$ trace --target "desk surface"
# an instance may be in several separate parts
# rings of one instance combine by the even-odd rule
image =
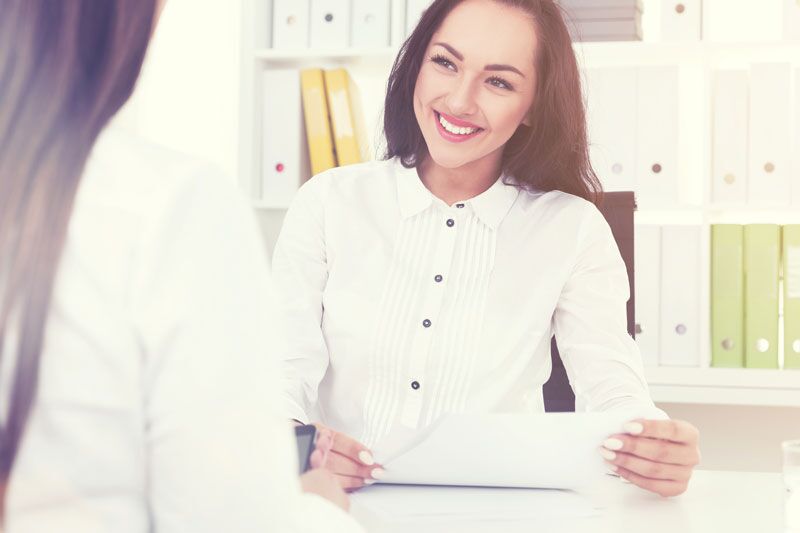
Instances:
[[[394,490],[409,490],[390,486],[375,486],[381,493],[355,493],[352,497],[352,513],[370,533],[410,532],[419,533],[457,531],[461,533],[493,532],[614,533],[642,532],[657,533],[782,533],[785,495],[780,474],[769,473],[697,471],[686,493],[675,498],[666,499],[653,495],[613,477],[604,480],[603,485],[586,497],[597,510],[593,516],[551,516],[543,520],[529,518],[503,521],[442,517],[431,518],[409,517],[386,519],[365,502],[375,503],[376,498],[391,498]]]

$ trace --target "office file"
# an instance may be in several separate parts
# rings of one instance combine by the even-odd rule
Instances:
[[[288,206],[302,182],[309,177],[308,158],[305,140],[303,136],[303,117],[299,71],[292,69],[270,69],[264,71],[262,80],[264,93],[262,110],[262,201],[267,205]]]
[[[432,0],[406,0],[406,35],[410,35],[418,23],[424,11],[432,2]]]
[[[784,351],[784,368],[800,369],[800,225],[787,225],[782,227],[783,287]]]
[[[311,0],[310,47],[316,49],[332,50],[348,48],[350,33],[350,2],[339,0]]]
[[[744,227],[745,316],[745,366],[751,368],[778,368],[779,302],[780,240],[780,227],[772,224],[751,224]]]
[[[273,0],[273,9],[272,48],[277,49],[300,49],[308,47],[309,43],[310,13],[309,0]]]
[[[791,146],[792,160],[792,171],[790,175],[791,202],[796,207],[800,207],[800,68],[794,70],[794,108],[793,119],[794,133]]]
[[[774,41],[780,38],[783,28],[783,0],[756,1],[752,0],[703,0],[703,40],[715,42],[755,42]]]
[[[711,226],[711,323],[712,367],[744,367],[744,362],[744,239],[744,229],[742,225],[724,224]]]
[[[745,204],[747,199],[748,109],[748,93],[749,73],[744,70],[719,70],[713,73],[713,116],[712,139],[712,198],[715,203]]]
[[[661,289],[660,366],[700,366],[700,258],[701,228],[697,226],[663,226],[662,230],[661,275]]]
[[[661,5],[661,41],[695,41],[700,40],[701,36],[702,4],[702,0],[662,0]]]
[[[390,46],[390,10],[391,6],[389,0],[352,0],[351,36],[350,41],[352,47],[379,48]]]
[[[657,226],[636,225],[634,241],[635,303],[635,339],[639,347],[645,366],[657,366],[659,362],[660,341],[659,336],[660,323],[661,255],[661,228]]]
[[[313,68],[300,71],[301,78],[302,96],[306,135],[310,159],[312,176],[318,174],[337,165],[333,144],[333,140],[323,73],[322,69]]]
[[[678,69],[674,66],[641,67],[638,72],[636,167],[636,180],[637,204],[641,207],[669,207],[678,204]]]
[[[789,64],[781,63],[755,64],[751,66],[750,90],[748,194],[748,203],[755,207],[788,205],[790,201],[790,190],[789,186],[791,170],[790,147],[791,123],[791,72]]]
[[[800,3],[796,0],[783,0],[783,20],[784,24],[783,31],[783,40],[796,40],[800,39]]]
[[[635,191],[636,119],[637,74],[635,68],[586,69],[586,88],[588,107],[588,124],[590,147],[590,155],[593,167],[601,181],[605,191]]]
[[[342,166],[369,160],[369,145],[366,135],[363,114],[361,109],[360,96],[357,88],[349,74],[344,68],[325,70],[324,76],[328,97],[328,103],[338,164]]]

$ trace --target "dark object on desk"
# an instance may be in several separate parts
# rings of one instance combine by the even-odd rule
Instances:
[[[295,434],[298,452],[299,475],[305,472],[310,468],[310,457],[315,448],[316,433],[316,429],[314,425],[295,426]]]
[[[606,192],[598,208],[604,216],[612,231],[627,269],[630,291],[630,298],[627,303],[627,325],[629,334],[634,337],[635,304],[634,291],[634,213],[636,206],[633,192]],[[554,337],[551,342],[552,373],[549,380],[544,384],[543,393],[546,412],[570,412],[575,410],[575,397],[571,387],[561,358]]]

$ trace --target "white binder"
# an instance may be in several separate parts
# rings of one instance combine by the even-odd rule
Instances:
[[[790,183],[792,202],[794,206],[800,207],[800,68],[796,68],[794,72],[795,79],[794,90],[794,128],[791,151],[793,158],[793,168],[790,179]]]
[[[635,337],[642,356],[643,362],[646,366],[657,366],[659,362],[660,343],[659,339],[660,321],[661,259],[661,228],[657,226],[636,225],[634,240],[635,317]]]
[[[702,0],[662,0],[661,19],[661,27],[662,41],[695,41],[700,40],[701,36],[702,6]]]
[[[703,0],[703,7],[702,32],[704,41],[721,42],[753,42],[774,41],[781,38],[783,27],[784,0]]]
[[[800,40],[800,4],[795,0],[783,0],[783,23],[784,21],[783,36],[783,40]]]
[[[350,2],[346,0],[311,0],[310,48],[332,50],[347,48],[349,44],[350,30]]]
[[[310,12],[308,0],[273,0],[273,13],[272,48],[277,49],[300,49],[307,48],[309,43],[309,32]]]
[[[601,181],[605,190],[612,191],[635,191],[637,73],[635,68],[597,68],[586,70],[586,93],[588,105],[588,127],[591,160],[594,169]]]
[[[700,265],[701,237],[699,226],[664,226],[662,230],[661,265],[661,316],[659,364],[663,366],[700,366],[700,283],[701,269]]]
[[[390,46],[390,0],[352,0],[351,36],[350,43],[352,47],[379,48]]]
[[[745,70],[719,70],[714,72],[712,146],[712,199],[714,203],[725,204],[745,204],[747,199],[748,137],[749,73]]]
[[[674,66],[639,67],[638,76],[636,181],[637,203],[642,208],[657,207],[670,207],[678,204],[678,118],[679,113],[678,96],[678,68]]]
[[[303,121],[300,78],[298,71],[293,69],[268,69],[263,72],[262,133],[262,201],[265,205],[276,207],[285,207],[289,205],[301,183],[309,177],[310,173]]]
[[[407,0],[406,5],[406,36],[410,35],[419,21],[423,12],[432,2],[432,0]]]
[[[748,203],[753,207],[785,206],[789,204],[790,196],[789,182],[791,171],[790,145],[791,125],[791,66],[787,63],[764,63],[751,65],[750,82],[750,118],[749,141],[748,190]]]

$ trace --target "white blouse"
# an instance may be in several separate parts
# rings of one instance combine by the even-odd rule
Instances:
[[[274,296],[262,243],[252,213],[234,184],[206,166],[118,133],[104,133],[94,150],[78,194],[59,271],[42,356],[39,392],[9,485],[5,524],[7,533],[100,532],[126,533],[360,531],[354,520],[322,498],[300,492],[294,436],[281,410],[273,312]]]
[[[316,176],[301,188],[288,212],[274,252],[273,271],[283,311],[281,316],[289,344],[284,360],[288,417],[304,421],[318,419],[374,448],[388,435],[424,427],[445,412],[543,412],[542,386],[551,373],[550,340],[554,333],[580,408],[590,411],[625,409],[638,416],[665,417],[650,398],[637,345],[626,330],[626,303],[629,297],[627,272],[607,222],[592,203],[562,192],[531,193],[503,183],[502,178],[481,195],[449,206],[428,191],[415,172],[393,160],[336,168]]]

